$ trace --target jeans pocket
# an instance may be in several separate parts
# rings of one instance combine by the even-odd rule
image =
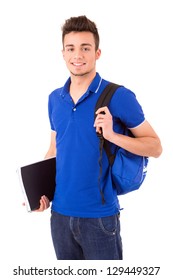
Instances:
[[[105,233],[109,235],[114,235],[116,234],[117,226],[117,215],[114,215],[112,216],[99,218],[99,223],[101,230]]]

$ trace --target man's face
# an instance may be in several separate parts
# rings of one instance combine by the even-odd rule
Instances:
[[[95,67],[96,61],[100,56],[101,52],[99,49],[95,51],[95,43],[93,34],[90,32],[70,32],[69,34],[65,35],[64,39],[63,52],[62,50],[64,60],[65,60],[68,69],[72,75],[77,76],[83,76],[90,73],[95,72]]]

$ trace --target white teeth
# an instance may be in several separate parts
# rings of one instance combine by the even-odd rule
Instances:
[[[83,64],[79,63],[73,63],[74,66],[81,66]]]

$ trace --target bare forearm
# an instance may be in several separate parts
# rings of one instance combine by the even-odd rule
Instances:
[[[161,143],[160,142],[159,138],[155,137],[147,137],[149,136],[142,137],[138,137],[134,138],[119,134],[113,132],[109,141],[135,154],[141,155],[142,156],[155,157],[155,158],[159,157],[162,151]]]
[[[57,156],[56,155],[56,133],[57,132],[53,131],[51,133],[51,139],[49,148],[45,156],[45,159],[48,158]]]

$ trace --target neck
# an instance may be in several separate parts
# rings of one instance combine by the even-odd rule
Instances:
[[[94,78],[96,74],[96,72],[91,72],[93,73],[87,73],[84,75],[79,76],[75,76],[75,75],[71,73],[71,81],[70,90],[71,88],[76,89],[84,89],[88,90],[87,89],[91,83]]]
[[[70,93],[70,94],[74,102],[74,103],[78,103],[77,102],[82,95],[86,92],[89,86],[94,78],[96,74],[95,72],[93,75],[89,75],[88,78],[85,74],[85,76],[75,76],[71,75]]]

